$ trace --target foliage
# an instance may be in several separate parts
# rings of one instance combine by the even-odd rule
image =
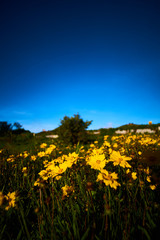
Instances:
[[[0,121],[0,136],[5,136],[3,135],[14,133],[18,134],[23,132],[26,130],[22,129],[22,125],[20,123],[16,122],[13,124],[9,123],[6,121]]]
[[[86,145],[69,146],[65,147],[58,140],[46,139],[48,142],[40,142],[34,145],[34,149],[18,153],[10,152],[6,149],[0,149],[0,239],[100,239],[124,240],[128,239],[133,240],[156,239],[159,233],[160,209],[159,173],[160,167],[160,140],[158,136],[154,135],[129,135],[123,136],[105,136],[101,145],[97,140],[86,148]],[[40,139],[35,137],[35,142]]]
[[[143,129],[149,129],[156,130],[159,126],[160,128],[160,123],[156,124],[150,124],[152,125],[146,124],[132,124],[134,123],[130,124],[132,123],[124,125],[123,125],[115,129],[116,130],[129,130],[134,129],[132,130]]]
[[[21,129],[22,127],[22,125],[20,123],[16,122],[13,124],[13,127],[15,127],[15,129]]]
[[[114,135],[115,131],[115,129],[114,128],[110,128],[106,129],[102,128],[100,130],[100,135],[104,137],[106,135]]]
[[[78,142],[82,143],[86,143],[88,138],[86,129],[87,129],[89,125],[90,125],[92,121],[88,121],[84,122],[83,119],[81,119],[79,114],[77,114],[70,118],[66,116],[61,120],[61,124],[59,128],[58,127],[58,131],[59,139],[61,140],[67,144],[77,144]]]
[[[12,124],[9,124],[5,121],[1,121],[0,124],[0,135],[2,136],[6,134],[7,133],[11,132],[12,130],[12,126],[13,128]]]

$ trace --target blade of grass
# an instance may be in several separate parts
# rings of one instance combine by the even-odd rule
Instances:
[[[27,226],[24,215],[24,213],[22,205],[20,203],[20,211],[23,223],[28,240],[29,239],[31,239],[30,236]]]
[[[83,235],[81,239],[82,240],[88,239],[87,238],[90,230],[90,226],[89,226]]]
[[[4,239],[2,237],[6,227],[6,224],[5,224],[2,230],[0,235],[0,239]]]
[[[144,234],[148,240],[152,240],[151,239],[146,229],[142,227],[139,225],[138,224],[138,229],[142,231],[143,234],[144,232]]]

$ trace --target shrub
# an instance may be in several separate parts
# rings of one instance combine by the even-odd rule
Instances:
[[[84,122],[83,119],[81,119],[79,114],[77,114],[70,118],[66,116],[61,120],[61,124],[58,129],[58,131],[59,139],[63,141],[67,144],[77,144],[78,142],[82,143],[86,143],[88,139],[87,131],[86,130],[88,127],[92,122],[93,121],[88,121]]]
[[[8,133],[12,131],[12,124],[9,124],[5,121],[0,121],[0,136],[3,136]]]

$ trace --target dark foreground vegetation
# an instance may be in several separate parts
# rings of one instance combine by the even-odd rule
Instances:
[[[90,133],[79,139],[76,143],[71,141],[67,143],[61,139],[52,139],[44,137],[47,133],[33,134],[29,132],[25,132],[17,134],[14,133],[1,135],[0,142],[0,239],[45,239],[83,239],[116,239],[114,240],[125,239],[131,240],[140,239],[159,239],[160,205],[160,137],[158,133],[154,134],[138,134],[114,135],[116,134],[106,135],[101,133],[97,135]],[[86,132],[87,126],[83,125]]]

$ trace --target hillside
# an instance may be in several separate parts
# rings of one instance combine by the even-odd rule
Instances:
[[[95,130],[87,130],[89,134],[90,133],[93,134],[95,132],[99,132],[101,136],[102,135],[111,135],[115,133],[115,131],[120,130],[131,130],[144,129],[148,129],[155,130],[155,131],[160,127],[160,123],[156,124],[150,124],[152,125],[146,124],[138,124],[128,123],[130,124],[126,124],[116,128],[102,128]],[[44,136],[49,135],[54,135],[58,134],[58,129],[59,127],[53,130],[41,132],[36,134],[36,136],[42,136],[40,137]]]

